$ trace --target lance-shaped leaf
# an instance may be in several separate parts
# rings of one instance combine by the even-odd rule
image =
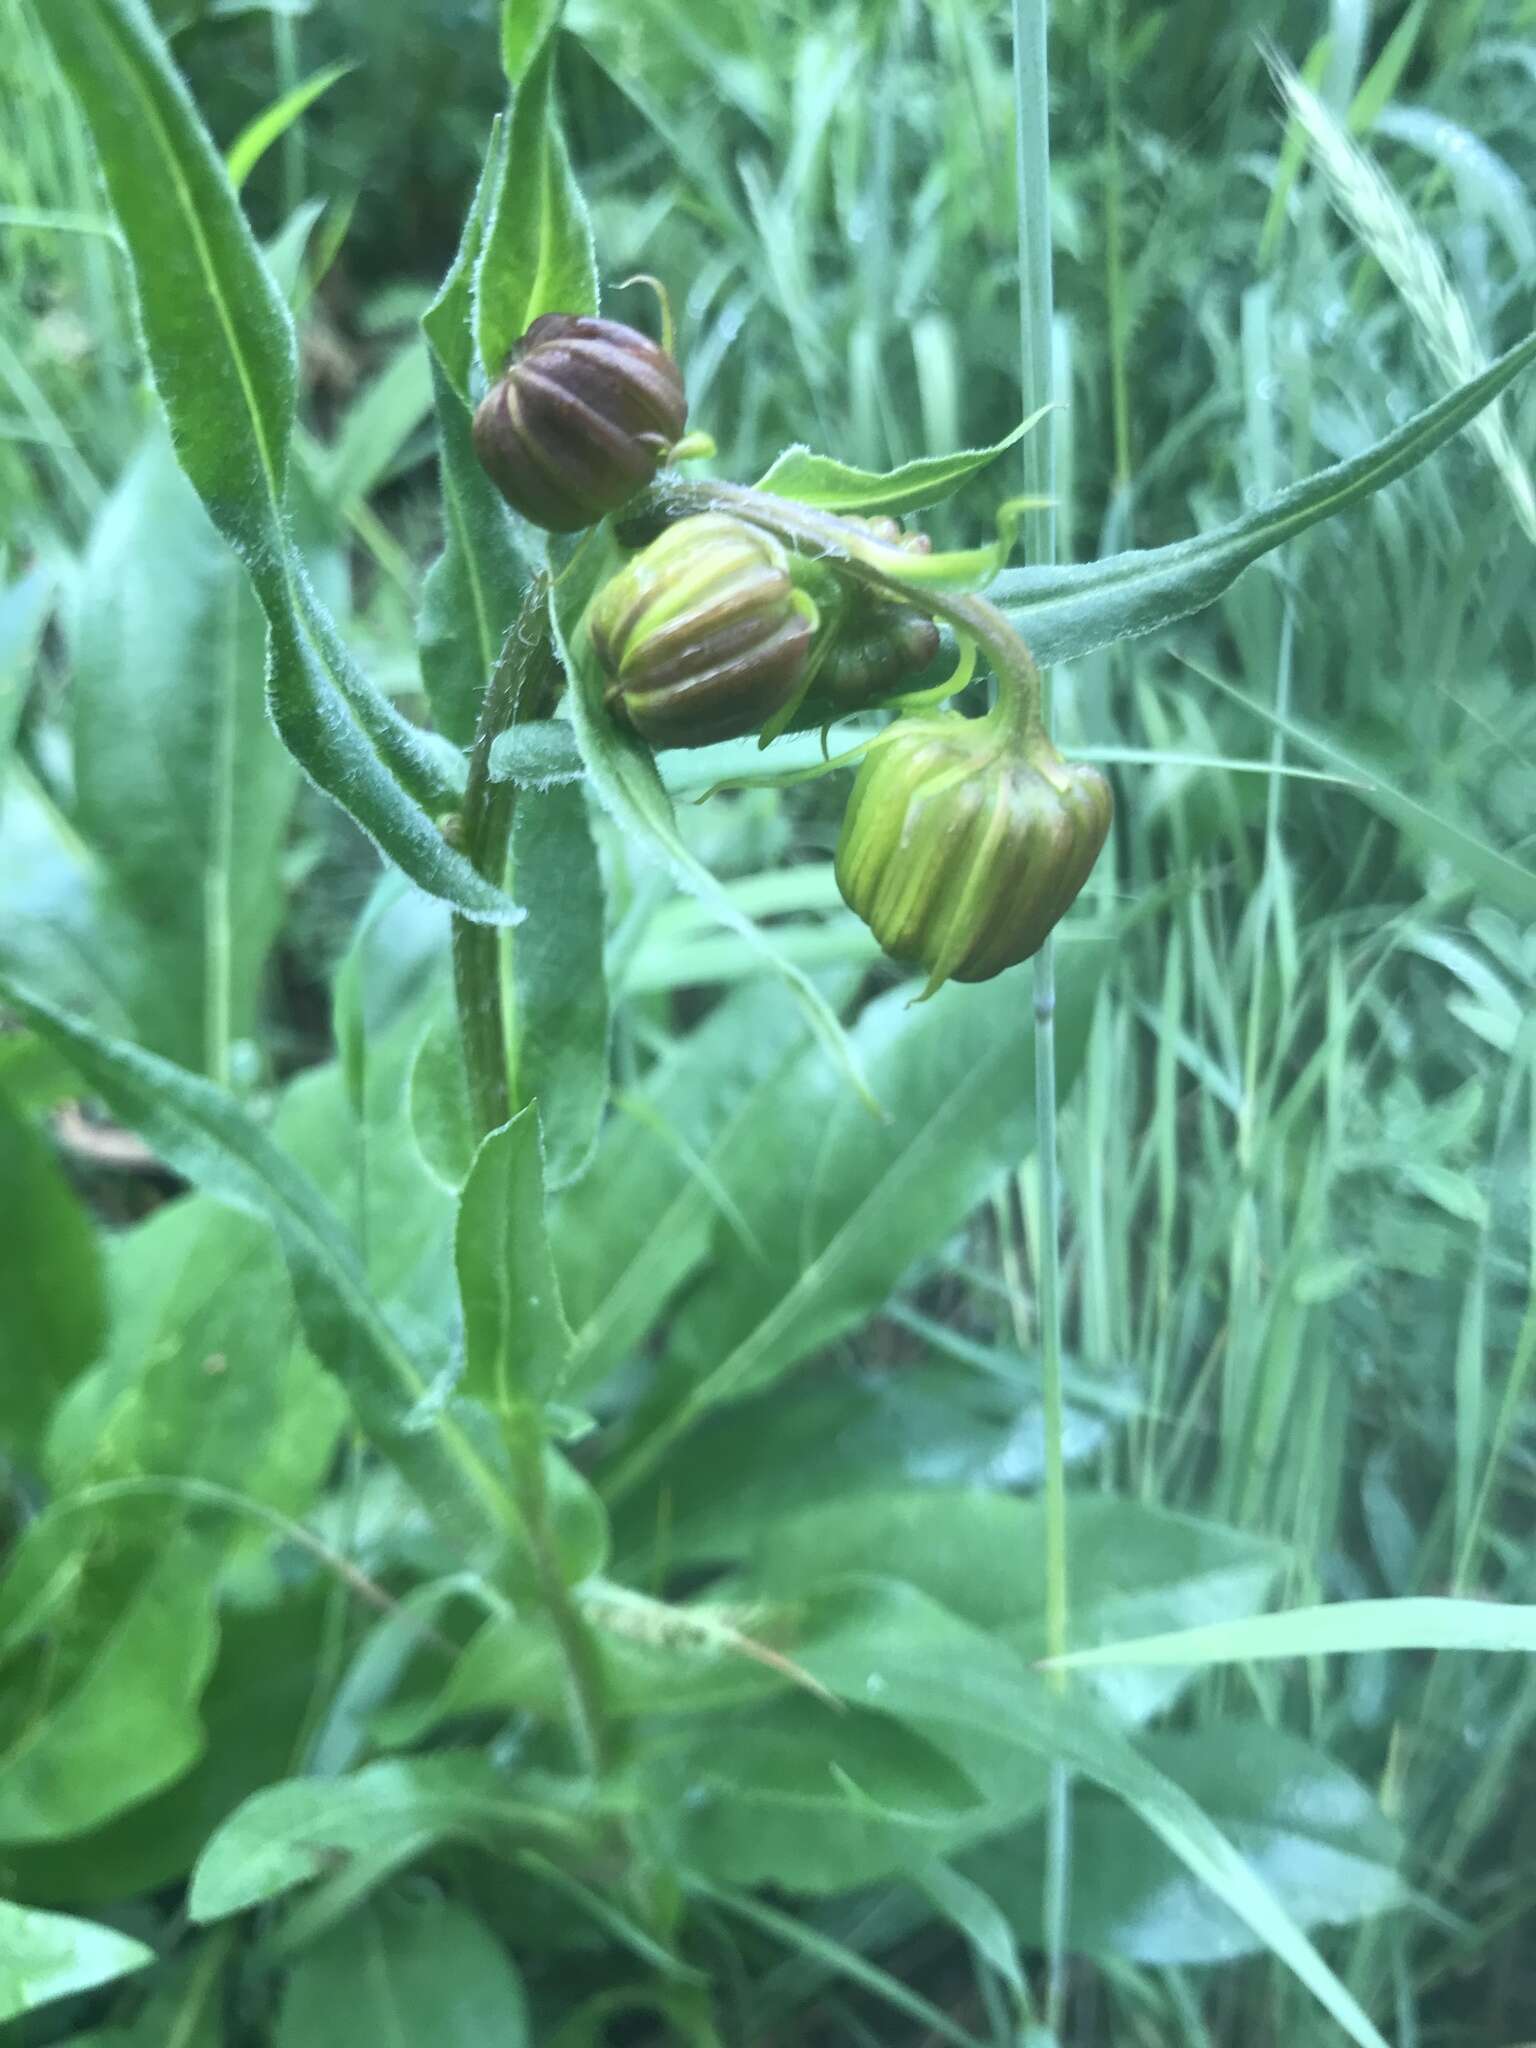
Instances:
[[[51,2001],[87,1991],[154,1962],[154,1952],[143,1943],[104,1926],[65,1915],[31,1909],[0,1900],[0,2024]]]
[[[498,375],[513,345],[535,319],[546,312],[595,313],[598,301],[595,258],[588,215],[571,169],[553,98],[554,35],[548,32],[515,89],[506,127],[506,151],[475,268],[473,322],[480,364],[488,378]]]
[[[530,1401],[541,1401],[557,1389],[568,1367],[571,1345],[545,1223],[542,1149],[536,1110],[529,1106],[482,1140],[460,1201],[455,1248],[464,1318],[466,1390],[504,1415]]]
[[[797,445],[783,450],[755,488],[836,514],[897,515],[936,505],[1019,441],[1044,415],[1041,409],[992,446],[915,459],[888,473],[864,471]]]
[[[477,1412],[451,1400],[446,1358],[423,1354],[387,1320],[368,1286],[355,1246],[312,1181],[261,1132],[238,1103],[218,1087],[73,1019],[7,976],[0,975],[0,997],[58,1049],[93,1090],[165,1160],[211,1196],[272,1223],[283,1245],[307,1342],[316,1356],[346,1386],[361,1426],[416,1490],[450,1541],[484,1560],[498,1556],[512,1539],[511,1509],[488,1427],[477,1427]]]
[[[1402,476],[1467,425],[1536,358],[1535,333],[1504,354],[1485,371],[1425,409],[1369,449],[1287,488],[1259,509],[1210,532],[1151,551],[1129,551],[1089,565],[1006,570],[989,585],[987,595],[1005,611],[1043,666],[1078,658],[1124,638],[1151,633],[1212,603],[1248,565],[1309,527],[1357,503]]]
[[[271,627],[268,703],[283,739],[308,773],[416,883],[477,919],[510,921],[512,904],[444,841],[433,815],[453,805],[457,784],[454,757],[412,726],[362,675],[305,576],[287,529],[285,499],[296,384],[296,348],[290,315],[249,229],[218,154],[142,0],[78,0],[78,5],[40,10],[39,20],[84,111],[133,264],[146,347],[182,465],[217,527],[245,561]]]

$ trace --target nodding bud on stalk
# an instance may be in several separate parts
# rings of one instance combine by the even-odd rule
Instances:
[[[666,352],[630,326],[593,317],[549,314],[536,319],[513,348],[506,369],[481,402],[474,416],[473,438],[479,460],[509,505],[537,526],[560,534],[594,525],[648,485],[687,425],[687,401],[678,367]]]
[[[757,732],[795,696],[809,651],[813,628],[791,581],[785,550],[769,535],[727,514],[701,514],[678,521],[616,574],[595,599],[589,621],[592,640],[606,677],[605,702],[653,747],[694,747]]]
[[[841,893],[891,957],[927,970],[926,998],[948,979],[983,981],[1032,956],[1078,895],[1105,842],[1114,810],[1108,782],[1094,767],[1064,762],[1038,724],[1024,734],[996,712],[978,721],[946,713],[901,719],[876,741],[858,771],[837,849],[835,871]]]

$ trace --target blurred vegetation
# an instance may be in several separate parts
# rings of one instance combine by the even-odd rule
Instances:
[[[1457,1591],[1536,1601],[1531,1365],[1536,1362],[1536,927],[1528,902],[1467,883],[1447,831],[1528,863],[1536,836],[1536,561],[1511,476],[1466,435],[1408,479],[1274,556],[1169,639],[1126,643],[1056,673],[1057,719],[1070,744],[1114,763],[1122,823],[1089,896],[1089,921],[1128,914],[1063,1115],[1068,1329],[1080,1408],[1078,1481],[1288,1545],[1287,1600]],[[1060,1],[1052,11],[1061,543],[1073,560],[1195,532],[1378,437],[1443,388],[1425,314],[1331,201],[1265,61],[1278,46],[1398,190],[1492,356],[1536,322],[1536,7],[1531,0]],[[669,291],[696,422],[717,438],[719,474],[750,479],[795,440],[873,467],[1000,437],[1019,415],[1012,98],[1006,11],[946,0],[570,0],[560,66],[573,157],[591,202],[609,310],[652,322],[641,270]],[[137,586],[133,492],[164,499],[255,699],[261,638],[155,444],[127,277],[78,116],[25,9],[0,14],[11,144],[0,160],[0,723],[3,951],[97,1016],[194,1068],[205,1053],[175,997],[181,911],[162,869],[138,878],[113,829],[169,741],[142,731],[91,621],[114,574]],[[247,188],[252,219],[300,280],[311,557],[376,674],[419,709],[412,624],[437,537],[430,384],[414,320],[448,264],[501,87],[491,0],[325,0],[291,10],[158,0],[157,11],[221,146],[301,79],[334,62],[351,67],[260,160]],[[1313,1742],[1375,1791],[1405,1846],[1406,1908],[1329,1936],[1327,1954],[1400,2048],[1480,2048],[1536,2035],[1535,1680],[1527,1660],[1375,1655],[1234,1674],[1188,1696],[1170,1741],[1225,1705]],[[223,1076],[259,1100],[330,1053],[330,983],[376,875],[365,842],[294,776],[273,745],[239,859],[252,891]],[[1074,1984],[1072,2041],[1297,2045],[1337,2038],[1277,1965],[1256,1957],[1213,1972],[1114,1940]],[[901,1301],[857,1338],[858,1359],[1032,1360],[1033,1163],[928,1260]],[[616,1059],[622,1084],[641,1077],[753,967],[603,844],[622,939]],[[690,829],[721,873],[826,859],[838,800],[824,786],[712,808]],[[784,1979],[785,2041],[902,2039],[882,2009]],[[892,1965],[942,2003],[961,1971],[955,1933],[931,1921]],[[122,1218],[148,1201],[82,1140],[70,1171],[101,1212]],[[152,589],[142,659],[179,634],[192,662],[209,613],[172,620]],[[934,522],[944,537],[990,529],[994,471]],[[1527,378],[1504,409],[1515,462],[1536,444],[1536,392]],[[864,1899],[821,1918],[857,1948],[873,1915]],[[15,1073],[21,1099],[52,1104],[61,1085]],[[783,928],[840,927],[824,902]]]

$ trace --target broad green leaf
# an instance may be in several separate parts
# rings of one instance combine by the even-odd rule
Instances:
[[[689,1457],[674,1460],[660,1479],[628,1500],[615,1526],[618,1551],[642,1580],[652,1571],[651,1551],[668,1566],[748,1561],[762,1543],[771,1550],[782,1526],[790,1541],[804,1510],[886,1494],[894,1487],[934,1487],[948,1503],[955,1488],[1037,1488],[1044,1470],[1044,1434],[1038,1389],[946,1363],[905,1363],[884,1371],[842,1366],[792,1380],[708,1418],[697,1428]],[[1069,1466],[1079,1464],[1103,1445],[1104,1424],[1071,1408],[1064,1419],[1063,1448]],[[1038,1599],[1037,1581],[1013,1571],[1014,1615]],[[1075,1509],[1086,1522],[1089,1504],[1079,1502]],[[1007,1574],[1007,1560],[997,1560],[998,1576]]]
[[[595,257],[587,212],[571,170],[554,98],[554,34],[548,31],[536,52],[529,51],[506,121],[506,152],[475,270],[474,325],[480,364],[488,379],[498,376],[512,347],[533,321],[544,313],[594,314],[598,301]]]
[[[594,789],[605,809],[647,857],[663,864],[682,887],[712,910],[723,926],[739,935],[789,984],[814,1028],[869,1112],[876,1108],[849,1040],[827,1002],[803,970],[789,962],[768,935],[738,908],[728,892],[684,843],[652,755],[637,737],[622,732],[606,711],[602,699],[602,680],[586,627],[586,603],[614,558],[613,542],[605,533],[587,537],[581,553],[553,583],[550,600],[556,640],[567,673],[574,730]]]
[[[0,1286],[0,1353],[5,1365],[0,1387],[0,1447],[8,1459],[34,1468],[44,1428],[60,1396],[96,1356],[105,1334],[106,1312],[100,1259],[95,1231],[42,1134],[18,1113],[6,1092],[0,1091]]]
[[[669,1381],[610,1481],[615,1499],[650,1471],[681,1434],[712,1407],[755,1391],[877,1310],[917,1259],[938,1247],[1002,1173],[1026,1154],[1033,1139],[1032,1047],[1020,978],[1004,975],[988,985],[946,987],[930,1002],[913,1008],[908,987],[893,991],[866,1008],[853,1032],[854,1048],[888,1114],[883,1122],[869,1118],[819,1053],[811,1049],[736,1129],[718,1173],[750,1235],[744,1247],[724,1219],[715,1222],[715,1261],[673,1328]],[[1060,951],[1056,1034],[1061,1088],[1070,1087],[1081,1053],[1106,948],[1067,942]]]
[[[961,1818],[981,1803],[977,1789],[951,1759],[886,1716],[801,1695],[749,1714],[701,1716],[675,1739],[655,1734],[641,1760],[644,1809],[660,1856],[714,1882],[775,1887],[806,1894],[832,1893],[881,1880],[943,1850]]]
[[[44,9],[38,18],[85,113],[134,266],[144,337],[179,459],[218,529],[244,559],[271,628],[268,705],[284,741],[306,771],[414,881],[476,919],[514,921],[514,907],[446,843],[434,820],[456,798],[457,769],[364,678],[316,594],[288,535],[285,506],[295,387],[295,342],[288,310],[260,255],[216,152],[141,0],[80,0],[77,6]]]
[[[519,1796],[519,1783],[477,1752],[458,1752],[374,1763],[345,1777],[293,1779],[258,1790],[214,1834],[197,1862],[188,1899],[191,1918],[203,1923],[245,1911],[327,1876],[341,1859],[378,1856],[378,1882],[448,1839],[503,1849],[520,1842],[555,1847],[584,1842],[587,1826],[548,1780]]]
[[[1366,1788],[1310,1744],[1260,1722],[1214,1721],[1191,1733],[1159,1733],[1143,1739],[1146,1759],[1202,1806],[1302,1928],[1343,1925],[1401,1907],[1408,1898],[1397,1873],[1402,1841]],[[1123,1808],[1092,1789],[1082,1789],[1073,1807],[1073,1882],[1068,1924],[1071,1946],[1079,1952],[1164,1967],[1219,1963],[1252,1953],[1261,1945],[1253,1929],[1228,1910],[1217,1895],[1191,1878],[1168,1849]],[[1008,1835],[967,1854],[964,1866],[1006,1909],[1029,1946],[1042,1942],[1043,1834],[1037,1827],[1025,1839]]]
[[[283,915],[282,853],[298,775],[262,710],[265,629],[244,572],[212,525],[158,432],[142,448],[100,515],[82,575],[75,621],[72,709],[78,826],[99,858],[128,928],[120,943],[134,964],[131,991],[135,1035],[148,1049],[222,1079],[233,1042],[254,1036],[262,967]]]
[[[214,1660],[213,1552],[158,1503],[125,1501],[100,1506],[87,1497],[57,1501],[25,1529],[0,1588],[0,1640],[8,1660],[4,1710],[0,1714],[0,1843],[44,1843],[81,1833],[171,1784],[195,1762],[204,1744],[196,1707]]]
[[[621,1096],[604,1129],[593,1166],[580,1183],[561,1192],[552,1214],[555,1250],[574,1338],[570,1392],[578,1398],[602,1380],[641,1341],[674,1292],[708,1254],[714,1218],[721,1213],[738,1215],[720,1185],[714,1164],[735,1126],[757,1100],[780,1085],[789,1060],[805,1041],[805,1022],[771,984],[758,983],[726,999],[694,1030],[681,1036],[640,1087]]]
[[[1132,551],[1092,564],[1005,570],[985,593],[1006,612],[1043,667],[1075,659],[1124,638],[1156,631],[1212,603],[1249,564],[1314,524],[1344,510],[1402,476],[1467,425],[1536,358],[1536,334],[1501,356],[1489,369],[1430,406],[1366,451],[1285,489],[1255,511],[1210,532],[1154,550]]]
[[[305,1951],[291,1972],[272,2038],[275,2048],[333,2048],[338,2041],[358,2039],[415,2048],[415,2044],[496,2044],[496,2048],[528,2048],[533,2039],[521,1980],[507,1951],[466,1907],[434,1891],[415,1894],[394,1893],[375,1900]]]
[[[608,1093],[608,995],[604,958],[605,910],[601,873],[584,792],[579,785],[519,790],[513,817],[511,856],[512,883],[527,915],[512,941],[511,978],[513,1043],[518,1100],[537,1103],[546,1156],[548,1186],[556,1189],[578,1179],[592,1158]]]
[[[482,1141],[462,1193],[456,1235],[456,1260],[465,1327],[464,1388],[505,1417],[551,1396],[558,1388],[568,1366],[570,1342],[545,1226],[543,1158],[538,1113],[531,1105]]]
[[[475,1411],[450,1401],[445,1360],[402,1338],[377,1306],[350,1240],[310,1179],[259,1130],[235,1101],[213,1086],[127,1044],[106,1038],[0,975],[0,995],[64,1052],[81,1075],[164,1158],[216,1199],[269,1221],[283,1243],[307,1340],[316,1357],[344,1383],[363,1429],[404,1474],[449,1537],[482,1559],[500,1554],[512,1534],[503,1471]]]
[[[1241,1617],[1173,1632],[1135,1637],[1076,1651],[1060,1661],[1073,1666],[1183,1665],[1191,1668],[1223,1663],[1404,1650],[1536,1653],[1536,1607],[1488,1601],[1425,1597],[1353,1601],[1272,1614]]]
[[[227,152],[226,167],[231,184],[237,192],[266,153],[318,98],[356,67],[346,63],[334,63],[314,72],[276,100],[246,125]]]
[[[93,1989],[154,1962],[154,1952],[142,1942],[111,1929],[69,1916],[41,1911],[0,1899],[0,2024],[53,2001]]]
[[[164,1205],[138,1226],[108,1241],[112,1331],[101,1365],[74,1386],[57,1413],[48,1439],[46,1473],[56,1493],[148,1476],[225,1487],[249,1505],[292,1516],[307,1511],[324,1482],[347,1409],[341,1389],[299,1343],[298,1320],[280,1250],[269,1227],[200,1197]],[[228,1547],[270,1537],[270,1526],[232,1514],[206,1523],[207,1541]]]
[[[911,1587],[870,1580],[850,1583],[846,1624],[822,1640],[799,1646],[795,1656],[809,1674],[840,1696],[905,1720],[968,1768],[976,1744],[1011,1744],[1037,1758],[1059,1763],[1108,1790],[1130,1807],[1199,1882],[1212,1890],[1301,1981],[1360,2048],[1387,2048],[1382,2036],[1255,1870],[1192,1797],[1137,1751],[1102,1706],[1078,1688],[1059,1696],[1016,1652],[960,1621]]]
[[[184,1882],[209,1835],[250,1795],[293,1770],[313,1710],[315,1677],[334,1615],[335,1583],[315,1578],[300,1588],[286,1588],[272,1607],[251,1607],[226,1603],[219,1617],[218,1657],[197,1709],[206,1736],[202,1754],[174,1784],[83,1834],[4,1851],[19,1891],[42,1903],[97,1909]],[[216,1531],[219,1525],[210,1513],[205,1525]],[[162,2048],[152,2036],[145,2048]]]
[[[753,1584],[775,1598],[844,1573],[878,1573],[904,1580],[963,1619],[1002,1638],[1034,1662],[1047,1648],[1043,1574],[1028,1567],[1046,1551],[1045,1504],[967,1488],[964,1492],[935,1487],[921,1491],[875,1492],[765,1521],[746,1569]],[[1226,1527],[1142,1503],[1083,1494],[1068,1499],[1068,1543],[1072,1566],[1072,1629],[1078,1640],[1103,1640],[1124,1633],[1128,1618],[1235,1616],[1261,1606],[1286,1558],[1278,1546]],[[1101,1696],[1122,1720],[1145,1720],[1171,1703],[1176,1687],[1128,1682],[1102,1688]]]
[[[940,503],[963,483],[998,458],[1040,422],[1044,414],[1038,412],[993,446],[915,460],[884,474],[860,470],[831,457],[816,455],[803,445],[783,450],[755,487],[832,513],[857,515],[902,514]]]

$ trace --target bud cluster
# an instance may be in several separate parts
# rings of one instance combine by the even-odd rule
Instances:
[[[939,653],[940,633],[901,559],[929,554],[931,541],[886,518],[835,521],[828,548],[811,546],[806,533],[827,527],[803,509],[759,498],[745,517],[714,510],[675,520],[628,560],[595,596],[586,618],[609,716],[652,748],[695,747],[786,726],[823,727],[850,713],[901,704]],[[925,996],[949,979],[983,981],[1032,956],[1075,900],[1105,843],[1114,810],[1108,782],[1094,767],[1064,762],[1039,721],[1037,676],[1022,644],[990,606],[971,600],[978,638],[993,652],[999,701],[984,718],[907,710],[867,745],[844,818],[834,866],[839,890],[891,957],[926,973]],[[574,533],[620,511],[647,486],[684,435],[689,409],[673,358],[633,329],[595,318],[548,315],[534,322],[476,412],[473,439],[482,464],[510,505],[537,526]]]

